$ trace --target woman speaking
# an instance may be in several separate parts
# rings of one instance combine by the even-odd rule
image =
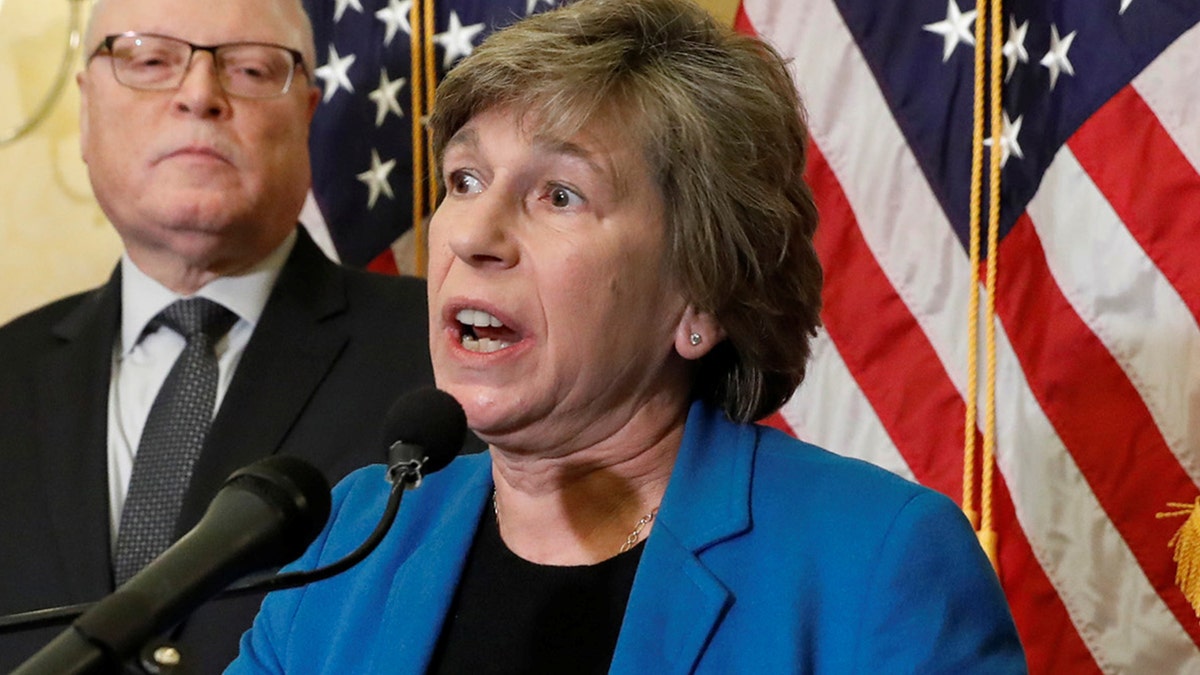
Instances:
[[[782,406],[802,380],[819,316],[822,275],[812,242],[818,214],[803,176],[807,130],[786,66],[768,45],[725,29],[687,0],[583,0],[498,31],[448,75],[439,90],[431,124],[445,195],[429,227],[431,351],[438,385],[463,404],[471,430],[489,445],[488,453],[458,458],[410,496],[383,545],[357,568],[327,581],[269,595],[230,672],[308,673],[683,673],[1016,673],[1025,671],[1023,654],[999,584],[964,517],[950,499],[864,463],[847,459],[752,423]],[[337,490],[331,524],[296,567],[313,567],[341,558],[372,531],[390,491],[381,466],[349,476]]]

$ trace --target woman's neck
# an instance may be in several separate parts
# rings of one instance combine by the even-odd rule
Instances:
[[[649,433],[617,434],[598,445],[551,457],[510,452],[493,446],[493,473],[496,487],[495,504],[502,538],[512,551],[526,560],[542,564],[561,565],[593,564],[618,554],[637,528],[637,540],[648,537],[655,523],[651,515],[661,503],[682,438],[684,414]]]

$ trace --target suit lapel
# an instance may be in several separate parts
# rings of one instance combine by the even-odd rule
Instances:
[[[749,531],[751,522],[749,508],[755,432],[752,428],[734,425],[725,420],[722,413],[696,403],[688,418],[685,435],[656,524],[646,544],[633,586],[611,668],[612,673],[692,673],[728,608],[737,600],[723,583],[704,563],[703,552]]]
[[[432,531],[422,538],[423,542],[399,568],[390,587],[378,634],[385,637],[375,641],[369,672],[411,673],[415,675],[426,671],[440,636],[445,618],[453,601],[474,539],[482,511],[493,490],[490,461],[481,461],[467,481],[467,486],[456,499],[443,508]]]
[[[347,301],[340,269],[320,252],[301,227],[293,250],[279,276],[211,428],[185,499],[177,531],[181,534],[194,525],[230,473],[251,462],[277,452],[310,397],[342,351],[349,336],[339,317],[346,311]]]
[[[107,411],[113,349],[120,317],[120,268],[106,285],[86,295],[77,307],[51,329],[59,345],[43,357],[36,386],[38,452],[43,463],[53,537],[66,570],[73,596],[80,601],[94,600],[111,590],[108,487],[107,482]]]

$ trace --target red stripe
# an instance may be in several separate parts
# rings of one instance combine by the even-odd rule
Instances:
[[[399,270],[396,261],[394,252],[388,247],[374,258],[366,267],[367,270],[382,274],[395,276],[399,274]]]
[[[1197,489],[1171,453],[1140,396],[1111,354],[1077,315],[1057,287],[1046,264],[1043,249],[1028,215],[1023,215],[1001,243],[998,267],[1001,278],[996,308],[1036,398],[1108,516],[1127,543],[1151,583],[1192,639],[1200,643],[1200,624],[1174,581],[1175,567],[1167,543],[1181,523],[1154,517],[1157,512],[1165,510],[1167,501],[1191,501]]]
[[[1068,141],[1068,146],[1142,248],[1180,294],[1196,320],[1200,322],[1200,267],[1196,263],[1197,240],[1200,234],[1200,177],[1160,123],[1153,112],[1131,85],[1119,92],[1083,125]]]
[[[826,274],[823,318],[825,327],[851,373],[919,482],[960,500],[962,475],[962,434],[965,412],[961,396],[950,382],[939,359],[916,320],[884,274],[862,236],[850,204],[820,151],[813,145],[806,177],[816,194],[821,220],[815,242]]]
[[[854,378],[919,482],[960,500],[962,472],[962,434],[965,406],[924,334],[883,273],[860,232],[856,218],[839,183],[815,144],[811,149],[807,178],[816,193],[821,219],[816,242],[826,273],[823,319],[832,340]],[[1002,577],[1015,620],[1026,647],[1031,673],[1096,672],[1095,661],[1079,637],[1059,597],[1035,559],[1014,514],[1007,491],[1000,482],[994,495]],[[1071,664],[1072,671],[1059,670],[1062,664]]]
[[[816,192],[822,219],[816,240],[826,272],[824,322],[849,368],[848,351],[857,347],[861,350],[854,363],[868,365],[888,347],[894,337],[863,308],[873,305],[895,309],[902,306],[860,235],[856,218],[839,183],[814,143],[806,177]],[[919,481],[956,498],[960,494],[963,403],[938,361],[932,371],[917,371],[917,361],[901,353],[898,360],[890,360],[871,374],[878,378],[873,391],[863,390]],[[1025,650],[1030,673],[1097,673],[1101,671],[1080,637],[1053,586],[1038,563],[1018,522],[1002,475],[995,484],[994,503],[999,549],[1000,574]],[[926,412],[940,416],[924,418],[905,408],[903,399],[879,395],[878,389],[895,380],[924,383],[930,401],[941,398],[943,410]],[[906,307],[891,318],[895,328],[902,325],[925,366],[933,352]],[[734,25],[745,34],[758,34],[739,2]],[[768,419],[774,426],[791,431],[778,415]],[[859,291],[875,289],[874,298],[864,297],[859,305]],[[934,471],[939,459],[953,471]],[[957,424],[934,425],[929,420],[955,420]],[[865,374],[851,370],[861,387]],[[915,401],[925,401],[926,392],[917,392]],[[845,333],[863,338],[856,341],[845,340]],[[909,427],[901,433],[893,429],[898,425]]]
[[[739,2],[734,19],[734,27],[737,31],[747,35],[758,36],[759,34],[750,21],[744,7],[744,3]]]
[[[1102,672],[1071,620],[1056,591],[1037,560],[1016,518],[1011,495],[1002,475],[998,474],[994,485],[993,514],[998,544],[999,572],[1025,652],[1030,674],[1038,675],[1081,675]]]

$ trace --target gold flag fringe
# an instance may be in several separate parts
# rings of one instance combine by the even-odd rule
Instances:
[[[1155,514],[1157,518],[1165,518],[1187,516],[1185,522],[1168,542],[1168,546],[1174,549],[1173,558],[1177,565],[1176,582],[1198,617],[1200,617],[1200,496],[1192,503],[1169,502],[1168,506],[1177,510]]]

